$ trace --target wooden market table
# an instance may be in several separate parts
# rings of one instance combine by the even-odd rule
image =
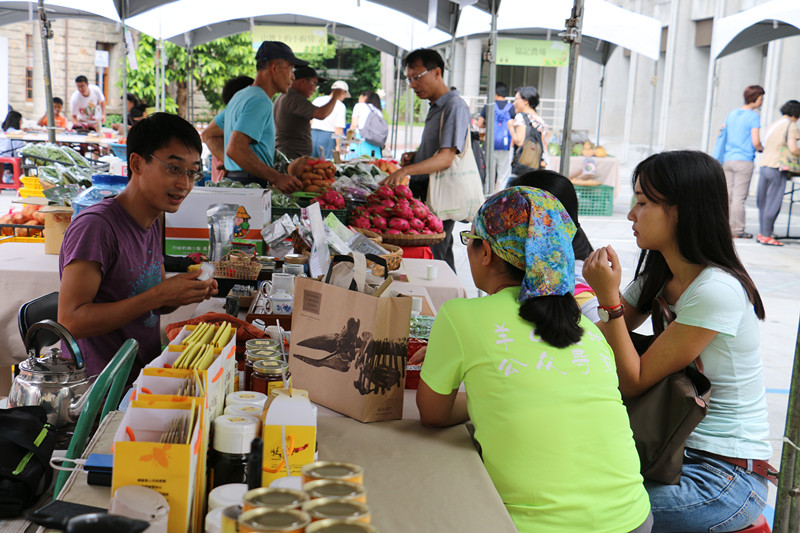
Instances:
[[[318,426],[319,459],[355,462],[364,468],[368,500],[372,513],[372,523],[381,531],[394,533],[426,531],[473,531],[512,532],[516,530],[480,459],[464,424],[442,429],[429,429],[421,425],[414,401],[415,391],[407,389],[403,420],[363,424],[323,408],[319,409]],[[86,485],[86,475],[73,472],[58,499],[99,507],[108,508],[110,500],[110,488]],[[85,457],[90,453],[110,453],[113,437],[122,418],[122,412],[110,412],[86,450]]]
[[[585,177],[594,179],[602,184],[614,187],[614,199],[618,194],[620,186],[619,159],[614,157],[595,157],[573,156],[570,158],[569,177],[581,172],[588,163],[594,165],[595,170],[595,174]],[[551,155],[549,157],[548,169],[559,172],[560,164],[560,157]]]

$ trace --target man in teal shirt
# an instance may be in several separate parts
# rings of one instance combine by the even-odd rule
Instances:
[[[245,184],[254,182],[271,184],[283,192],[289,194],[301,189],[301,182],[295,177],[280,173],[272,168],[275,145],[275,131],[272,98],[277,92],[286,92],[293,80],[293,67],[307,65],[305,61],[296,58],[289,47],[285,43],[274,41],[263,41],[256,55],[257,74],[253,85],[236,93],[225,110],[220,113],[203,133],[202,138],[216,158],[224,161],[228,177]]]

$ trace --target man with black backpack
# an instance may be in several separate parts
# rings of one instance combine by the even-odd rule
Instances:
[[[513,103],[506,100],[509,93],[508,86],[502,82],[497,82],[494,99],[495,111],[494,118],[495,122],[493,139],[494,145],[493,159],[495,164],[495,173],[492,192],[498,191],[504,188],[511,174],[511,164],[513,153],[513,141],[507,124],[514,118],[516,114]],[[477,122],[478,128],[485,128],[488,104],[483,107]],[[492,142],[492,139],[486,139],[485,142]]]

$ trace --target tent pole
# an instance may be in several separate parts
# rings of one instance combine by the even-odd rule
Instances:
[[[780,472],[772,533],[787,533],[798,530],[800,507],[798,500],[798,485],[800,485],[800,468],[798,464],[800,460],[800,454],[797,449],[788,442],[784,441],[780,466]],[[800,328],[799,326],[794,359],[784,432],[785,438],[796,444],[800,443]]]
[[[485,59],[489,64],[487,92],[487,102],[485,122],[485,132],[484,147],[486,167],[486,178],[484,182],[484,193],[487,195],[495,192],[496,178],[496,163],[494,159],[495,109],[494,101],[496,81],[496,57],[497,35],[497,0],[491,0],[490,4],[491,12],[491,27]]]
[[[701,150],[709,152],[713,101],[714,97],[714,82],[718,75],[718,65],[716,57],[712,57],[713,47],[709,47],[709,64],[707,72],[706,89],[704,110],[702,126]],[[721,19],[724,15],[725,9],[725,0],[716,0],[714,13],[712,21],[712,31],[717,25],[717,21]]]
[[[454,68],[456,47],[456,35],[454,30],[451,41],[450,45],[449,54],[449,63],[448,82],[448,86],[453,86],[455,82]]]
[[[193,81],[194,60],[193,51],[193,46],[189,46],[187,55],[189,63],[187,85],[187,107],[188,105],[187,115],[189,122],[194,123],[193,89],[194,84]]]
[[[562,132],[560,167],[559,172],[565,176],[569,176],[569,172],[571,148],[571,130],[573,114],[573,102],[575,90],[575,81],[578,57],[580,49],[584,0],[574,0],[571,17],[566,20],[566,30],[558,35],[565,41],[570,44],[567,90],[565,109],[565,114]]]
[[[651,119],[649,140],[648,155],[654,154],[654,152],[655,121],[656,99],[657,87],[658,61],[654,61],[654,66],[653,75],[651,79],[652,91],[651,114]]]
[[[664,150],[669,143],[668,139],[670,111],[670,103],[672,96],[672,89],[676,59],[677,47],[677,38],[679,21],[680,5],[680,0],[671,0],[669,27],[667,38],[667,47],[662,90],[659,121],[658,144],[659,150]]]
[[[395,157],[397,157],[397,147],[398,141],[397,137],[399,130],[399,110],[401,86],[402,75],[401,74],[401,57],[398,50],[398,52],[395,58],[395,91],[393,105],[393,119],[392,126],[393,130],[392,141],[392,151]]]
[[[599,96],[597,110],[596,140],[595,145],[598,146],[600,145],[600,132],[601,124],[602,108],[602,104],[604,88],[604,81],[606,66],[605,62],[601,68],[601,75],[599,83]]]
[[[121,17],[122,23],[123,59],[122,61],[123,65],[122,71],[123,101],[122,112],[121,135],[127,138],[128,122],[127,99],[127,88],[128,80],[127,75],[128,63],[128,55],[129,51],[127,41],[127,30],[125,22],[125,15],[126,4],[123,3],[123,17]]]
[[[55,143],[55,127],[53,103],[52,83],[50,70],[49,46],[48,42],[53,36],[50,23],[47,19],[44,4],[44,0],[39,0],[38,5],[38,9],[40,20],[40,33],[42,42],[43,68],[47,109],[47,130],[49,142]]]

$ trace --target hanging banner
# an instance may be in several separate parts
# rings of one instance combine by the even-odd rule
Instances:
[[[273,26],[257,25],[252,28],[253,44],[254,50],[257,50],[263,41],[280,41],[288,45],[295,54],[304,53],[323,53],[327,44],[327,32],[325,27],[299,26]]]
[[[538,40],[528,39],[499,38],[497,46],[497,65],[533,66],[538,67],[559,67],[568,65],[569,44],[559,41]]]

